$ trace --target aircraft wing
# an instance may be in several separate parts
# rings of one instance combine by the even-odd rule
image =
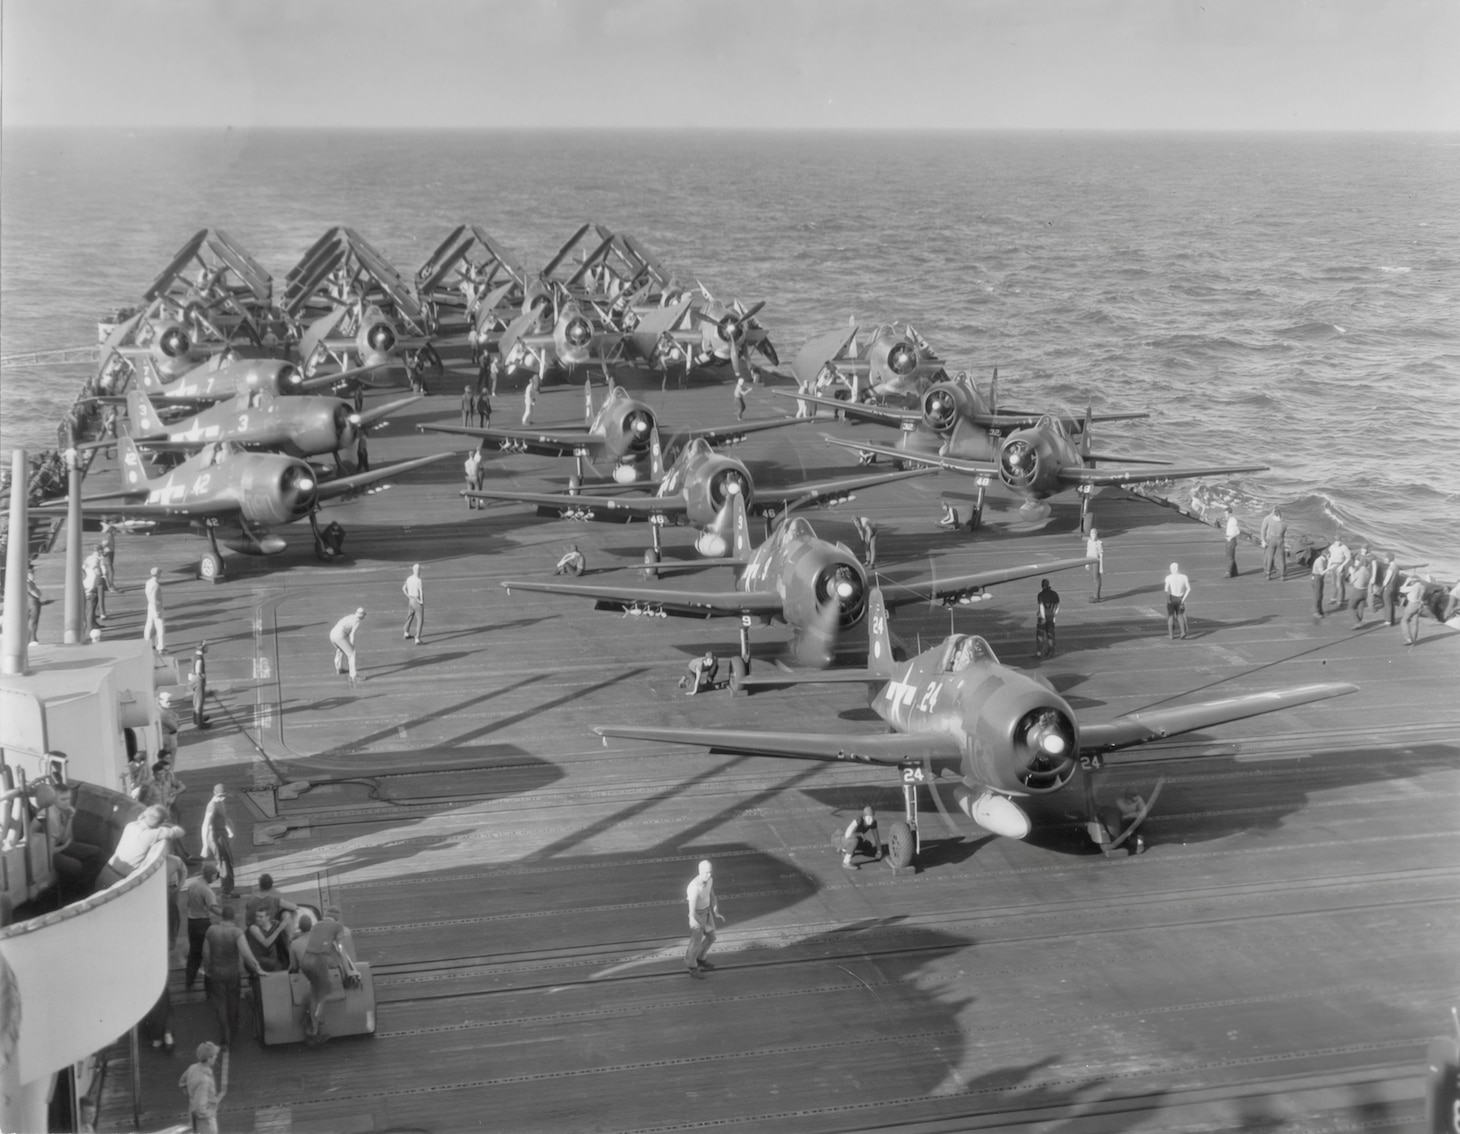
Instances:
[[[514,589],[595,599],[595,610],[637,611],[703,618],[746,615],[777,616],[783,612],[783,600],[776,592],[706,591],[675,590],[656,587],[618,587],[602,585],[505,580],[500,584],[510,592]]]
[[[1013,410],[1003,410],[994,414],[972,413],[968,415],[972,422],[987,429],[998,430],[1008,430],[1034,427],[1044,416],[1050,416],[1062,423],[1067,432],[1076,433],[1083,428],[1087,420],[1085,416],[1059,415]],[[1093,423],[1144,419],[1150,416],[1147,412],[1123,412],[1108,414],[1091,414],[1088,420]]]
[[[1357,692],[1358,686],[1345,683],[1317,683],[1180,706],[1138,711],[1101,724],[1079,724],[1080,746],[1082,750],[1112,751],[1237,720]]]
[[[711,446],[738,442],[750,434],[776,428],[804,424],[811,420],[788,417],[734,422],[714,427],[699,427],[672,430],[673,440],[678,443],[698,438],[706,440]]]
[[[117,516],[131,519],[188,521],[194,519],[231,516],[239,511],[238,502],[230,500],[201,499],[173,504],[164,503],[120,502],[125,497],[145,496],[145,493],[118,492],[82,498],[81,513],[86,516]],[[31,507],[30,512],[67,512],[66,500],[62,499]]]
[[[1189,466],[1185,467],[1163,466],[1140,469],[1097,469],[1081,467],[1061,468],[1059,475],[1061,482],[1068,485],[1090,485],[1097,486],[1145,483],[1171,479],[1183,479],[1253,472],[1266,471],[1270,466],[1255,465],[1251,466]]]
[[[798,400],[844,412],[848,419],[854,418],[900,428],[906,424],[921,422],[923,416],[920,410],[895,408],[807,395],[798,395],[784,390],[774,390],[774,395]]]
[[[592,459],[604,451],[606,440],[602,435],[582,430],[509,430],[480,427],[432,424],[420,424],[418,430],[472,436],[496,444],[505,451],[522,452],[559,457],[582,455]]]
[[[608,737],[704,747],[714,754],[750,755],[829,762],[853,762],[894,766],[910,761],[921,763],[926,758],[958,759],[961,755],[956,739],[947,734],[827,734],[724,729],[596,727],[595,731],[607,741]]]
[[[316,498],[322,501],[342,496],[358,489],[385,479],[448,459],[456,458],[457,454],[450,452],[445,452],[396,463],[349,476],[333,479],[320,483],[316,490]]]
[[[757,486],[751,512],[759,516],[767,513],[778,514],[792,507],[803,507],[852,498],[851,493],[888,483],[931,475],[933,471],[927,468],[901,471],[890,471],[858,476],[774,486]]]
[[[998,476],[998,466],[992,462],[982,462],[907,451],[871,442],[859,442],[842,439],[823,434],[823,439],[829,444],[835,445],[861,453],[872,453],[891,459],[920,465],[925,467],[944,469],[972,475]],[[1158,475],[1151,479],[1159,479]]]
[[[687,511],[688,503],[683,495],[664,497],[639,495],[631,496],[608,496],[585,493],[542,493],[483,490],[463,493],[468,498],[531,504],[543,509],[557,510],[576,519],[624,522],[635,519],[646,519],[654,515],[680,517]]]
[[[926,602],[938,599],[953,600],[990,586],[1082,567],[1096,560],[1088,556],[971,573],[911,584],[881,583],[885,604],[890,609],[920,601]]]

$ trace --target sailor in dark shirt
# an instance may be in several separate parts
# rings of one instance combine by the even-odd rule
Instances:
[[[1052,656],[1056,645],[1056,618],[1060,605],[1060,596],[1052,587],[1048,579],[1043,579],[1036,601],[1036,657]]]

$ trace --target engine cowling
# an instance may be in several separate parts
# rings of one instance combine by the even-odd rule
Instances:
[[[926,427],[941,434],[952,432],[967,409],[962,392],[954,383],[947,382],[935,385],[928,389],[923,396],[922,403],[923,421]]]
[[[1009,436],[1000,447],[998,459],[999,475],[1004,484],[1019,491],[1039,495],[1047,495],[1059,489],[1058,470],[1054,452],[1047,438],[1037,430],[1021,430]]]
[[[624,411],[616,423],[616,429],[622,441],[622,451],[637,458],[648,453],[652,445],[656,419],[654,413],[648,407],[635,403]]]
[[[739,468],[731,466],[722,469],[712,475],[709,486],[709,493],[712,506],[717,513],[724,508],[733,494],[739,494],[743,499],[748,513],[752,504],[752,489],[748,479]]]
[[[303,517],[311,511],[315,502],[317,483],[313,470],[302,461],[265,455],[233,458],[243,463],[241,512],[248,522],[262,525],[281,524]]]
[[[188,358],[192,345],[191,338],[183,327],[173,324],[164,328],[157,339],[157,348],[166,359],[177,360]]]
[[[373,321],[362,328],[361,337],[365,349],[360,353],[376,355],[389,355],[396,345],[397,337],[393,327],[385,321]]]
[[[1076,730],[1072,720],[1061,710],[1052,706],[1044,706],[1029,710],[1018,718],[1011,731],[1011,737],[1015,776],[1021,788],[1032,793],[1047,793],[1063,787],[1073,775],[1077,765],[1078,745]]]
[[[875,368],[881,370],[883,374],[897,378],[906,378],[915,372],[919,363],[919,356],[916,346],[903,336],[897,335],[877,340],[873,345],[870,353]]]

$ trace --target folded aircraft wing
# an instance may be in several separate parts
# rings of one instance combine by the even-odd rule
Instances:
[[[593,599],[598,610],[637,611],[687,617],[709,617],[750,615],[777,616],[783,612],[783,601],[776,592],[706,591],[677,590],[655,587],[618,587],[592,584],[558,583],[506,580],[500,584],[510,592],[515,589]]]
[[[1345,683],[1317,683],[1180,706],[1160,708],[1130,713],[1103,724],[1079,724],[1079,744],[1083,751],[1111,751],[1246,718],[1358,692],[1358,686]]]
[[[387,478],[456,457],[454,452],[444,452],[396,463],[349,476],[333,479],[320,483],[316,490],[316,498],[321,501],[338,497]]]
[[[909,761],[921,763],[927,758],[958,759],[961,755],[957,741],[950,734],[826,734],[723,729],[598,727],[594,730],[605,739],[616,738],[705,747],[712,753],[761,756],[831,762],[852,762],[897,766]]]
[[[755,515],[778,514],[792,507],[807,507],[851,498],[852,493],[888,483],[931,475],[934,470],[925,469],[890,471],[857,476],[773,486],[757,486],[751,511]]]
[[[1270,467],[1263,465],[1242,466],[1159,466],[1143,468],[1101,469],[1082,467],[1068,467],[1060,470],[1059,479],[1067,485],[1088,485],[1097,486],[1145,483],[1171,479],[1184,479],[1264,471]]]
[[[680,517],[687,511],[688,503],[683,495],[664,497],[639,495],[631,496],[611,496],[586,493],[540,493],[497,490],[465,491],[467,498],[531,504],[542,510],[553,510],[576,519],[621,522],[655,516]]]
[[[774,390],[775,395],[830,408],[844,413],[848,419],[858,419],[896,427],[920,422],[923,416],[920,410],[875,405],[810,395],[800,395],[782,390]]]
[[[546,430],[517,429],[509,430],[480,427],[431,424],[422,424],[417,427],[423,431],[456,434],[478,438],[495,444],[505,451],[521,452],[560,457],[581,455],[593,460],[605,451],[606,439],[601,435],[582,429]]]
[[[1088,557],[1081,557],[989,570],[910,584],[881,583],[885,603],[890,610],[914,602],[941,599],[953,599],[989,586],[1053,573],[1085,566],[1096,560]]]
[[[972,475],[998,476],[998,469],[995,463],[969,460],[903,450],[871,442],[859,442],[842,439],[823,434],[823,438],[827,443],[862,453],[871,453],[891,459],[920,465],[924,467],[944,469]]]

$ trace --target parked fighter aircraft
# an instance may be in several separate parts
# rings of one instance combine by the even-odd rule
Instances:
[[[987,488],[995,476],[1026,499],[1021,511],[1027,520],[1044,519],[1050,514],[1046,499],[1073,486],[1080,492],[1080,529],[1086,526],[1090,496],[1096,487],[1264,471],[1270,466],[1251,465],[1170,466],[1160,462],[1125,457],[1098,455],[1090,450],[1092,414],[1087,415],[1077,443],[1070,435],[1067,419],[1045,414],[1031,427],[1012,432],[999,443],[996,460],[978,460],[943,454],[926,455],[912,451],[825,436],[827,443],[912,464],[945,469],[974,476],[978,492],[970,527],[978,528]],[[1095,469],[1096,461],[1119,461],[1148,467]]]
[[[660,531],[665,524],[684,524],[698,530],[695,546],[700,555],[715,558],[726,556],[732,544],[734,507],[731,497],[739,497],[745,512],[771,520],[794,507],[843,502],[853,499],[853,493],[885,483],[928,474],[931,470],[892,472],[756,488],[747,467],[737,459],[714,452],[705,438],[695,438],[687,445],[650,496],[596,495],[584,492],[562,494],[493,490],[465,493],[467,497],[538,505],[538,515],[580,521],[628,522],[641,519],[649,522],[653,546],[645,555],[646,564],[659,564],[662,550]]]
[[[320,483],[315,471],[302,460],[279,455],[247,452],[225,443],[209,443],[197,454],[160,476],[151,476],[139,447],[126,434],[117,439],[125,485],[122,491],[82,499],[83,513],[158,525],[190,528],[208,537],[210,549],[200,560],[199,574],[212,581],[224,574],[219,543],[246,555],[274,555],[283,552],[287,543],[268,529],[308,516],[315,540],[316,555],[325,560],[336,555],[318,527],[316,513],[322,503],[396,475],[453,457],[451,453],[435,454]],[[42,510],[65,512],[68,503],[63,500],[40,506]]]
[[[545,293],[534,286],[528,289],[524,303],[529,307],[508,324],[499,341],[504,372],[509,375],[519,371],[533,372],[542,383],[550,373],[563,373],[571,376],[582,367],[598,365],[609,376],[608,365],[620,359],[623,335],[608,324],[592,306],[574,301],[559,289]]]
[[[890,825],[888,853],[893,865],[908,865],[918,848],[917,786],[926,786],[956,838],[962,836],[937,790],[940,780],[951,780],[958,811],[993,834],[1022,839],[1042,828],[1082,820],[1093,843],[1108,853],[1126,844],[1141,850],[1138,829],[1156,798],[1160,781],[1150,796],[1098,801],[1094,782],[1108,752],[1166,737],[1355,692],[1354,685],[1333,683],[1298,686],[1185,705],[1144,710],[1097,724],[1079,722],[1067,701],[1046,684],[999,661],[985,639],[959,633],[906,662],[894,663],[882,593],[874,587],[868,597],[870,626],[867,669],[743,679],[743,685],[787,685],[810,681],[866,682],[881,685],[870,706],[893,730],[884,734],[767,732],[742,729],[597,727],[600,736],[707,747],[710,752],[832,762],[853,761],[896,769],[904,787],[906,819]]]
[[[698,292],[676,297],[670,292],[665,296],[672,301],[663,306],[630,307],[621,315],[627,341],[636,356],[653,367],[667,372],[681,366],[686,369],[729,365],[738,377],[751,353],[758,353],[773,366],[780,360],[765,328],[755,318],[765,305],[764,300],[748,306],[737,300],[726,305],[702,286]]]
[[[1035,426],[1043,418],[1053,416],[1069,433],[1083,433],[1090,423],[1138,419],[1150,416],[1145,412],[1100,414],[1088,413],[1084,418],[1001,408],[998,404],[998,374],[996,369],[986,396],[965,371],[942,379],[923,389],[916,409],[865,403],[857,399],[843,400],[839,390],[829,398],[772,391],[778,395],[832,408],[844,416],[896,427],[902,431],[893,454],[888,446],[856,445],[865,464],[881,455],[891,457],[896,467],[911,456],[958,458],[967,461],[996,462],[1005,432]],[[970,530],[976,530],[981,521],[982,491],[970,520]],[[1130,463],[1165,464],[1161,462],[1143,462],[1121,457]],[[1088,437],[1081,436],[1082,444],[1088,444]]]
[[[796,653],[801,663],[825,669],[832,662],[840,633],[860,623],[866,614],[869,588],[865,568],[845,546],[820,540],[804,517],[785,518],[760,547],[751,551],[743,494],[731,493],[733,514],[731,558],[744,565],[732,590],[694,591],[656,587],[627,587],[504,580],[503,587],[595,599],[595,609],[656,616],[741,618],[740,657],[732,660],[732,674],[738,678],[749,671],[749,626],[753,617],[767,624],[776,619],[794,628]],[[1083,566],[1092,561],[1083,557],[980,572],[912,584],[889,584],[883,587],[888,606],[937,600],[952,607],[982,600],[984,588],[1001,583]]]
[[[660,424],[654,410],[616,385],[586,427],[500,429],[434,424],[419,425],[420,430],[472,436],[494,443],[504,451],[530,453],[559,457],[573,456],[578,463],[574,482],[581,482],[585,467],[604,460],[613,461],[612,480],[625,485],[640,480],[642,462],[649,462],[649,479],[658,482],[665,474]],[[674,436],[689,439],[703,438],[712,445],[738,442],[750,433],[797,424],[796,419],[788,417],[754,421],[740,421],[721,426],[674,430]]]
[[[911,324],[876,326],[862,346],[857,345],[862,328],[855,323],[845,330],[833,331],[809,340],[792,361],[792,372],[801,388],[839,402],[861,402],[866,397],[906,397],[920,395],[929,383],[948,380],[943,362]]]
[[[164,423],[145,394],[134,388],[127,395],[131,439],[153,451],[187,452],[210,442],[227,442],[245,449],[260,449],[300,458],[333,453],[338,470],[341,452],[352,449],[362,434],[390,413],[421,399],[419,395],[397,400],[365,413],[357,413],[349,402],[336,398],[313,396],[280,396],[259,390],[250,391],[180,420]]]

